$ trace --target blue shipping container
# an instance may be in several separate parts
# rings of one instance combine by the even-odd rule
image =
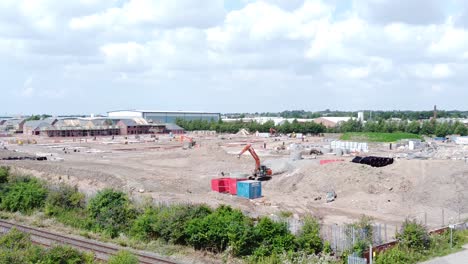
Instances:
[[[237,196],[246,198],[251,199],[259,198],[262,196],[261,185],[261,181],[247,180],[245,181],[238,181],[237,184]]]

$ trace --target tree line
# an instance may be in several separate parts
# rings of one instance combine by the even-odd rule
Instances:
[[[453,134],[465,136],[468,135],[468,128],[462,123],[458,121],[452,122],[436,122],[428,120],[424,121],[410,121],[406,120],[400,121],[389,121],[382,119],[378,121],[368,121],[364,123],[355,119],[351,119],[345,122],[340,123],[335,127],[331,128],[327,128],[323,125],[312,122],[299,123],[296,119],[291,122],[286,121],[279,125],[275,125],[274,121],[268,121],[262,124],[255,121],[247,122],[238,121],[236,122],[226,122],[220,121],[216,122],[203,120],[192,120],[190,121],[179,119],[175,122],[187,131],[202,130],[213,130],[219,133],[236,133],[241,129],[246,129],[251,132],[269,132],[270,128],[274,128],[277,132],[286,134],[294,132],[308,134],[334,133],[357,132],[379,132],[383,133],[404,132],[421,135],[444,137]]]
[[[341,117],[357,117],[359,111],[341,111],[325,109],[327,110],[317,112],[301,110],[288,110],[279,112],[234,113],[224,114],[228,117],[235,118],[240,118],[260,116],[271,117],[296,118],[314,118],[330,116]],[[414,111],[406,110],[402,111],[398,110],[388,111],[377,110],[379,111],[362,110],[365,120],[377,120],[382,119],[387,120],[393,118],[398,118],[404,120],[426,120],[433,117],[433,111]],[[448,110],[437,110],[437,118],[468,118],[468,111]]]

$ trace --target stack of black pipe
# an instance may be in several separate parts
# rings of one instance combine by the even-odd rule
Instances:
[[[371,156],[363,157],[357,156],[351,161],[355,163],[365,164],[369,165],[373,167],[383,167],[388,165],[393,164],[394,159],[392,158],[383,157]]]

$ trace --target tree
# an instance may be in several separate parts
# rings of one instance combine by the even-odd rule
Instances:
[[[111,189],[106,189],[99,191],[96,196],[89,201],[88,210],[90,218],[95,221],[95,227],[99,230],[104,232],[112,237],[116,237],[120,232],[125,231],[131,226],[132,222],[135,218],[135,212],[132,207],[126,194],[122,192]]]
[[[419,134],[421,129],[420,123],[417,121],[413,121],[409,123],[406,128],[406,132],[408,133]]]
[[[431,121],[426,121],[424,122],[423,123],[420,132],[421,134],[425,135],[430,136],[435,134],[435,122]]]
[[[323,248],[323,242],[320,236],[320,226],[316,219],[308,215],[304,220],[304,224],[301,230],[296,239],[299,249],[303,251],[308,254],[317,254],[321,252]]]
[[[454,133],[455,134],[463,136],[466,136],[468,133],[468,128],[463,123],[459,122],[458,122],[455,124]]]
[[[437,124],[434,132],[437,137],[444,137],[448,135],[449,133],[449,124],[444,122],[445,123],[439,123]]]

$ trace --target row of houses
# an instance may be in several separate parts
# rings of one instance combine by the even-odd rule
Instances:
[[[51,118],[46,118],[48,119],[27,121],[24,119],[14,119],[0,120],[0,131],[11,133],[36,136],[59,137],[84,137],[124,135],[158,134],[167,133],[179,134],[184,133],[184,129],[174,124],[151,123],[142,118],[129,118],[125,119],[109,118],[67,118],[63,119]]]

